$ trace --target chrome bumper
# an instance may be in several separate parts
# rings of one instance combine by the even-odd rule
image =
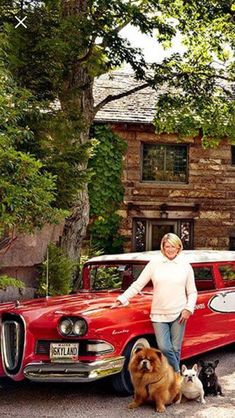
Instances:
[[[32,363],[26,366],[24,370],[24,374],[26,378],[32,381],[57,382],[90,382],[114,374],[121,372],[124,364],[125,358],[124,356],[120,356],[101,360],[88,363],[79,362],[73,363]]]

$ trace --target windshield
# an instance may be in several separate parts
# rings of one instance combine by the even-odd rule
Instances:
[[[126,290],[139,276],[141,272],[145,266],[145,263],[138,264],[128,263],[123,263],[119,264],[117,263],[113,264],[101,264],[91,265],[89,273],[90,275],[90,286],[91,290]]]

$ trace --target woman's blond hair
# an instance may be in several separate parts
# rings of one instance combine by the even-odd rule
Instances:
[[[176,234],[172,233],[168,233],[164,235],[161,241],[160,248],[162,253],[164,254],[164,246],[165,242],[169,242],[172,246],[173,245],[179,249],[178,254],[183,250],[183,245],[181,240]]]

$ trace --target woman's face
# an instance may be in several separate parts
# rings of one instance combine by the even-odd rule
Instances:
[[[164,250],[165,257],[166,256],[168,259],[172,260],[176,257],[179,251],[179,248],[174,245],[171,244],[167,241],[166,240],[163,246]]]

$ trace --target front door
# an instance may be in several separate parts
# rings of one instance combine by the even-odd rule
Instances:
[[[152,222],[150,225],[150,232],[149,236],[150,242],[149,241],[147,250],[159,250],[162,237],[166,234],[169,233],[177,233],[176,224],[177,223],[164,222],[158,221],[160,222]]]
[[[183,244],[184,249],[193,249],[193,221],[188,219],[176,220],[166,220],[138,219],[134,219],[133,240],[133,251],[141,251],[160,250],[160,243],[163,236],[168,233],[174,233],[178,235],[181,239]]]

